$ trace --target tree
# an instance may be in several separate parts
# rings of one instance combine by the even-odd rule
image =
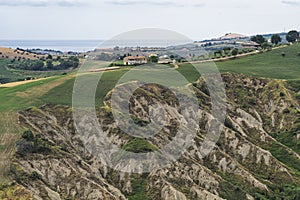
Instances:
[[[234,48],[231,53],[233,56],[239,55],[238,54],[239,50],[236,48]]]
[[[294,30],[291,31],[290,30],[286,36],[287,41],[292,43],[297,41],[299,39],[299,35],[298,31]]]
[[[224,47],[224,49],[223,50],[226,55],[228,55],[230,53],[231,49],[231,47]]]
[[[53,69],[53,65],[52,60],[48,59],[47,61],[46,59],[46,65],[47,69]]]
[[[282,39],[278,34],[274,34],[273,36],[272,34],[271,41],[272,43],[276,45],[282,41]]]
[[[159,62],[158,61],[158,56],[156,55],[151,55],[149,58],[150,62],[155,63]]]
[[[79,58],[75,56],[71,56],[71,58],[70,56],[68,60],[71,64],[71,65],[73,68],[77,68],[79,65]]]
[[[49,55],[45,58],[48,59],[46,60],[53,59],[52,55],[51,54],[47,54]]]
[[[77,68],[79,65],[79,61],[78,57],[74,56],[71,56],[67,59],[61,59],[60,61],[60,65],[56,67],[59,69],[67,69],[72,67],[73,68]]]
[[[222,51],[220,50],[216,50],[214,53],[214,57],[218,57],[218,54],[220,58],[222,55]]]
[[[34,139],[34,135],[31,130],[27,130],[23,132],[22,137],[22,138],[27,140],[28,141],[32,141]]]
[[[271,45],[267,42],[265,42],[261,45],[263,49],[271,49]]]
[[[265,38],[261,35],[257,35],[252,37],[251,36],[251,41],[255,42],[261,45],[265,42],[267,42]]]

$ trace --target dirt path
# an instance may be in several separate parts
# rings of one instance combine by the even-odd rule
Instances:
[[[24,84],[38,81],[47,79],[55,77],[56,76],[51,76],[53,77],[43,78],[36,79],[21,81],[8,83],[4,84],[0,84],[0,87],[14,87],[19,85],[23,85]]]
[[[174,65],[174,69],[178,69],[179,67],[177,63],[172,64]]]
[[[50,76],[52,77],[42,78],[30,80],[21,81],[8,83],[4,84],[0,84],[0,87],[6,88],[11,87],[13,87],[29,83],[34,82],[35,82],[48,79],[51,78],[58,77],[56,76]],[[105,68],[102,68],[88,71],[84,73],[80,73],[79,75],[87,74],[98,73],[96,72],[112,71],[122,69],[119,67],[109,67]],[[78,75],[79,74],[74,74],[70,76],[66,76],[69,77],[74,77]]]
[[[67,75],[69,76],[62,77],[60,78],[38,86],[33,87],[21,92],[16,92],[16,95],[20,97],[25,98],[32,99],[37,98],[45,94],[52,89],[62,84],[66,81],[71,79],[77,75]],[[25,84],[24,82],[23,84]]]

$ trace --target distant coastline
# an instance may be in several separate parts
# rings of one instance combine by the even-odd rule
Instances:
[[[0,40],[0,47],[4,47],[16,49],[18,48],[26,50],[27,49],[32,49],[53,50],[65,52],[70,52],[68,51],[77,52],[85,52],[92,51],[97,48],[101,47],[102,48],[112,48],[116,46],[129,46],[134,47],[138,46],[157,47],[165,47],[173,44],[172,41],[143,41],[139,40],[135,41],[133,40],[115,41],[93,40]],[[178,41],[175,41],[175,45],[176,43]]]
[[[48,49],[60,51],[65,52],[71,51],[76,52],[85,52],[94,50],[97,46],[103,42],[104,41],[98,40],[0,40],[0,46],[10,48],[17,49],[15,48],[28,49]]]

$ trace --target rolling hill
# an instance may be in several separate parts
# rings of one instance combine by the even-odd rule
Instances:
[[[59,76],[10,88],[0,88],[0,143],[0,152],[5,161],[0,163],[0,181],[0,198],[7,199],[24,196],[28,199],[32,198],[41,199],[77,199],[84,198],[92,199],[100,195],[108,199],[195,199],[281,199],[300,199],[299,118],[300,62],[300,44],[294,45],[260,54],[233,60],[215,63],[223,75],[226,87],[228,110],[225,124],[226,128],[213,152],[203,159],[199,159],[195,152],[204,136],[199,131],[197,141],[190,151],[183,155],[178,162],[173,163],[165,169],[157,170],[149,174],[124,174],[106,167],[94,157],[86,152],[73,126],[71,109],[73,86],[76,75]],[[147,140],[136,140],[123,134],[115,125],[109,108],[102,108],[104,99],[109,100],[108,92],[112,90],[119,78],[130,69],[114,71],[104,72],[101,83],[98,87],[95,101],[99,109],[97,113],[100,121],[109,133],[113,142],[130,151],[143,151],[146,143],[151,151],[160,147],[162,143],[176,133],[176,129],[165,128],[160,137]],[[192,82],[204,115],[203,121],[210,124],[209,95],[205,91],[205,85],[192,65],[182,64],[177,70]],[[151,101],[164,106],[174,105],[172,97],[165,101],[162,88],[145,88],[132,99],[137,103],[142,95],[149,100],[130,108],[137,120],[147,113],[145,109]],[[33,137],[23,136],[26,130],[31,130]],[[94,73],[83,75],[89,78],[98,74]],[[204,131],[208,128],[204,123],[200,130]],[[205,68],[205,63],[196,65]],[[18,141],[17,150],[15,154],[15,145]],[[151,94],[156,90],[156,95]],[[282,51],[286,56],[282,57]]]

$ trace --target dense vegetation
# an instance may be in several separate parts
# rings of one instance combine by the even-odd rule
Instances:
[[[74,56],[71,56],[67,58],[62,59],[64,58],[59,57],[56,59],[52,59],[52,55],[51,57],[50,54],[46,60],[41,59],[39,60],[26,60],[18,62],[17,62],[14,60],[12,60],[13,65],[12,63],[10,66],[15,69],[28,70],[42,71],[57,70],[63,70],[73,68],[77,68],[79,65],[79,61],[78,57]]]
[[[24,70],[19,69],[15,69],[8,67],[10,64],[10,60],[6,59],[0,59],[0,84],[3,84],[11,82],[29,80],[39,78],[43,78],[53,76],[55,76],[67,73],[71,71],[73,70],[58,70],[44,71]]]

